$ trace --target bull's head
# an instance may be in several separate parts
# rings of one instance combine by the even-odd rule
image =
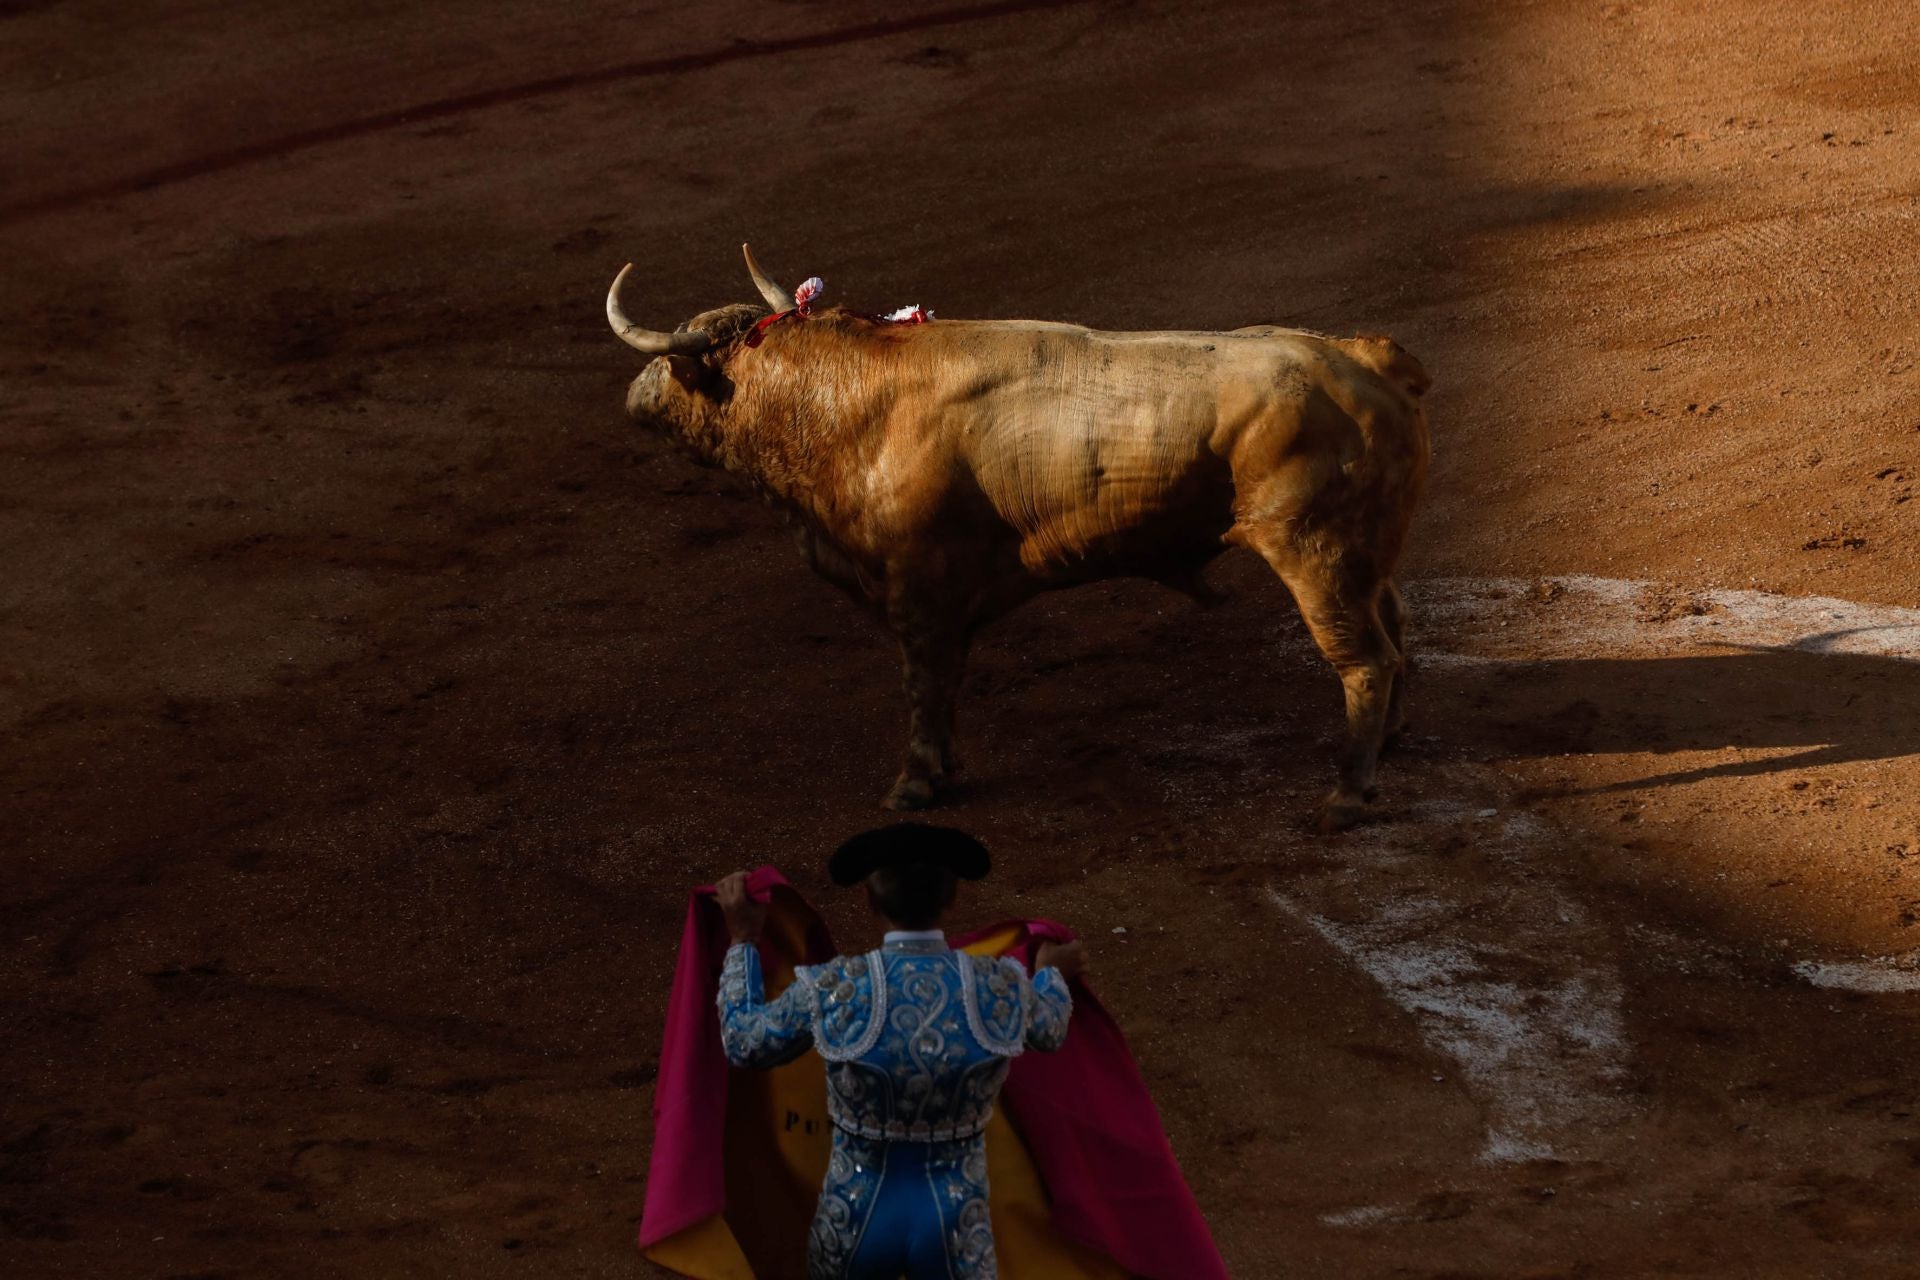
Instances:
[[[633,264],[621,269],[607,294],[606,309],[611,328],[627,345],[654,358],[629,385],[625,410],[633,420],[665,430],[698,447],[711,444],[713,417],[731,393],[723,368],[738,341],[766,314],[794,309],[794,298],[764,276],[747,245],[742,245],[746,264],[767,306],[732,304],[699,314],[669,333],[644,329],[627,318],[618,297]]]

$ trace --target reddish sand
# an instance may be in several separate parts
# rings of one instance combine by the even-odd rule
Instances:
[[[349,3],[27,3],[0,5],[0,522],[5,901],[0,910],[0,1272],[10,1277],[633,1276],[653,1062],[687,884],[770,859],[829,904],[848,945],[869,925],[821,883],[821,852],[878,814],[905,728],[892,646],[799,561],[773,513],[624,423],[620,393],[638,363],[605,329],[600,297],[621,262],[638,262],[628,309],[660,326],[751,293],[736,247],[748,237],[781,279],[822,274],[838,302],[1131,328],[1282,324],[1395,334],[1435,372],[1436,468],[1407,571],[1419,606],[1418,736],[1385,767],[1377,820],[1339,839],[1312,836],[1303,817],[1328,782],[1339,691],[1261,565],[1232,556],[1213,575],[1235,598],[1209,613],[1145,583],[1103,585],[1039,601],[984,638],[962,706],[969,784],[951,811],[1000,854],[970,918],[1044,913],[1080,927],[1237,1276],[1910,1276],[1920,1269],[1920,979],[1898,962],[1920,945],[1920,634],[1890,612],[1825,653],[1804,610],[1715,588],[1920,606],[1920,44],[1898,6],[1851,3],[991,4],[904,17],[876,0],[749,5],[466,4],[380,17]]]

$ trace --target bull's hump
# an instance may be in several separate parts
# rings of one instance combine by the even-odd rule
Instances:
[[[1282,369],[1319,365],[1330,343],[1325,336],[1307,331],[1267,327],[1245,332],[1190,330],[1106,331],[1071,325],[1040,322],[970,322],[959,332],[949,331],[958,341],[946,349],[955,354],[965,352],[967,365],[1012,375],[1024,366],[1061,373],[1094,371],[1099,378],[1125,378],[1129,372],[1153,378],[1244,377],[1267,380]]]
[[[1069,323],[1031,320],[968,320],[939,322],[947,332],[972,330],[987,335],[1012,337],[1024,334],[1069,336],[1100,343],[1140,345],[1163,344],[1208,349],[1224,345],[1254,344],[1274,339],[1327,341],[1326,335],[1307,330],[1265,325],[1230,331],[1184,330],[1143,330],[1109,331]]]

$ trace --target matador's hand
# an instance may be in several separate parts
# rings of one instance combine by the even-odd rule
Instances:
[[[716,885],[716,898],[725,918],[733,943],[755,942],[762,930],[768,913],[768,904],[749,901],[747,890],[747,873],[735,872],[718,881]]]
[[[1084,944],[1077,939],[1066,943],[1043,942],[1035,953],[1035,971],[1048,967],[1055,967],[1069,980],[1082,978],[1087,970],[1087,958]]]

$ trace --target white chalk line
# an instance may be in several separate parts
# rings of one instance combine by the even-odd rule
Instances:
[[[1792,965],[1793,972],[1815,987],[1871,994],[1920,992],[1920,951],[1900,956],[1890,956],[1851,961],[1801,961]]]
[[[1611,951],[1605,937],[1586,947],[1578,935],[1591,929],[1576,901],[1542,873],[1565,838],[1533,814],[1511,812],[1489,824],[1487,811],[1425,805],[1399,823],[1364,828],[1349,839],[1338,886],[1311,881],[1268,892],[1272,902],[1334,946],[1413,1018],[1425,1043],[1452,1059],[1489,1114],[1481,1159],[1508,1163],[1554,1156],[1628,1110],[1617,1088],[1628,1054],[1617,970],[1591,958]],[[1656,583],[1575,575],[1537,580],[1438,578],[1408,584],[1422,660],[1438,664],[1669,653],[1676,650],[1762,648],[1836,657],[1854,655],[1920,662],[1920,609],[1743,590],[1688,590]],[[1512,878],[1494,912],[1477,911],[1427,854],[1439,829],[1466,823],[1526,870]],[[1874,993],[1920,992],[1920,953],[1911,956],[1795,963],[1791,971],[1814,986]],[[1398,1209],[1364,1206],[1322,1217],[1329,1225],[1359,1227],[1399,1220]],[[1350,903],[1357,886],[1364,906],[1337,919],[1314,906],[1319,899]]]
[[[1616,1090],[1627,1056],[1619,977],[1609,964],[1591,958],[1609,950],[1577,900],[1532,868],[1561,841],[1554,829],[1527,812],[1509,811],[1491,820],[1465,805],[1419,805],[1406,821],[1364,828],[1345,841],[1338,872],[1282,890],[1270,886],[1269,899],[1336,948],[1411,1016],[1425,1043],[1454,1062],[1463,1080],[1488,1113],[1480,1159],[1495,1164],[1567,1155],[1569,1131],[1591,1131],[1624,1116],[1627,1107]],[[1466,826],[1480,849],[1530,869],[1499,884],[1467,886],[1431,854],[1438,830]],[[1339,920],[1313,905],[1322,899],[1352,902]]]
[[[1319,1221],[1327,1225],[1341,1227],[1362,1227],[1379,1225],[1402,1220],[1403,1211],[1392,1206],[1374,1205],[1356,1207],[1351,1209],[1320,1215]]]
[[[1760,647],[1823,655],[1860,655],[1920,662],[1920,608],[1868,604],[1827,597],[1797,597],[1750,590],[1715,589],[1695,590],[1652,582],[1572,575],[1537,579],[1430,578],[1408,583],[1407,591],[1423,658],[1430,653],[1443,662],[1609,656],[1702,647]]]

